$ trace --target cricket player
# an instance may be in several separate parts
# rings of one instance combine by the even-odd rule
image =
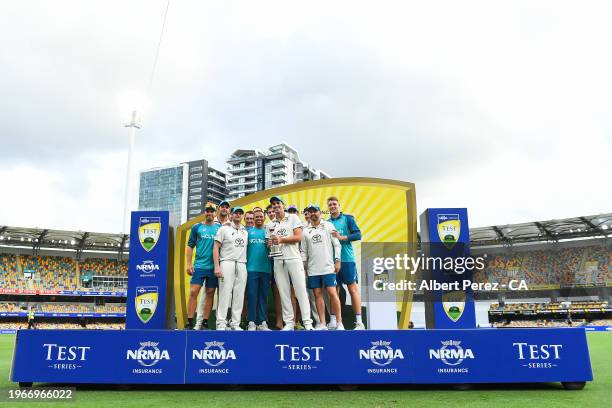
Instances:
[[[341,266],[340,258],[341,250],[341,245],[339,241],[333,234],[336,230],[332,223],[322,220],[320,208],[317,204],[312,204],[307,207],[310,224],[304,230],[301,245],[302,258],[308,275],[307,280],[307,285],[314,293],[319,321],[314,330],[328,330],[325,320],[325,304],[323,296],[323,289],[329,294],[332,313],[336,318],[336,330],[345,330],[342,323],[340,302],[336,286],[336,275],[339,271]]]
[[[214,291],[210,292],[202,293],[198,299],[195,329],[197,330],[204,329],[208,329],[208,319],[212,310],[214,299]],[[221,201],[217,210],[215,219],[215,223],[219,225],[219,227],[230,223],[229,217],[230,209],[230,203],[227,201]]]
[[[270,330],[267,325],[266,310],[266,302],[270,287],[272,270],[271,261],[268,255],[268,250],[265,237],[266,233],[264,225],[265,216],[262,210],[258,208],[253,211],[254,222],[254,226],[248,230],[247,263],[247,293],[248,323],[247,330],[251,331],[256,330]]]
[[[186,248],[187,272],[192,277],[190,281],[190,295],[188,303],[188,322],[185,328],[189,330],[194,328],[195,320],[199,321],[196,328],[208,327],[208,320],[212,307],[212,302],[218,283],[218,279],[214,273],[213,253],[214,239],[220,227],[215,221],[215,213],[216,209],[213,204],[208,203],[205,208],[205,221],[194,225],[191,230],[187,250]],[[205,293],[200,297],[202,308],[199,308],[197,319],[194,319],[196,311],[196,306],[197,298],[205,281]],[[196,248],[195,262],[193,259],[193,249]],[[211,300],[206,302],[201,299],[206,298]]]
[[[244,214],[242,207],[234,207],[231,211],[231,223],[222,226],[215,237],[215,245],[213,249],[213,260],[215,264],[215,275],[219,280],[219,303],[217,307],[217,330],[224,330],[228,329],[227,312],[231,306],[232,312],[228,330],[243,330],[240,326],[240,317],[242,313],[242,305],[244,301],[244,293],[246,286],[247,273],[246,268],[246,261],[248,234],[246,229],[242,224],[242,218]]]
[[[254,212],[252,211],[248,211],[245,213],[244,220],[245,226],[247,229],[247,230],[253,227],[254,225]]]
[[[362,321],[361,310],[361,298],[358,286],[358,276],[352,242],[361,240],[361,232],[353,216],[341,212],[338,197],[332,196],[327,199],[328,208],[330,215],[330,221],[337,230],[331,233],[340,241],[342,249],[341,252],[341,268],[337,275],[338,291],[341,284],[346,284],[351,298],[352,307],[355,314],[356,321],[354,330],[364,330],[365,327]],[[336,316],[331,315],[329,327],[333,329],[337,320]]]
[[[246,285],[247,273],[246,267],[248,234],[245,227],[241,223],[245,211],[240,207],[234,207],[231,211],[231,224],[222,226],[217,233],[213,250],[213,257],[215,268],[215,275],[220,279],[219,288],[219,299],[217,313],[217,330],[224,330],[228,328],[227,319],[228,310],[231,305],[231,319],[229,323],[229,329],[241,331],[240,322]]]
[[[294,330],[295,325],[293,308],[291,301],[291,285],[293,285],[302,316],[302,322],[306,330],[313,330],[310,308],[306,286],[305,274],[299,248],[299,244],[302,239],[302,232],[303,224],[295,214],[286,214],[284,208],[284,202],[279,196],[274,196],[270,200],[275,213],[275,221],[268,224],[266,231],[266,237],[268,241],[268,246],[280,245],[282,254],[274,259],[274,276],[280,294],[284,326],[282,330]]]
[[[224,200],[219,203],[218,211],[217,216],[217,222],[222,226],[231,224],[230,215],[230,204],[229,202]]]

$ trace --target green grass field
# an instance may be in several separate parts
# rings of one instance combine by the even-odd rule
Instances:
[[[333,387],[294,387],[290,389],[283,387],[248,387],[243,390],[229,390],[222,387],[197,387],[174,389],[170,387],[137,387],[89,386],[77,388],[75,401],[79,407],[137,407],[142,408],[188,406],[215,406],[232,407],[236,406],[263,407],[309,407],[356,406],[377,407],[408,406],[413,407],[452,407],[457,406],[493,408],[498,406],[527,408],[542,407],[598,407],[609,406],[612,399],[612,334],[604,333],[588,333],[588,339],[594,376],[594,380],[581,391],[566,391],[558,384],[478,386],[468,391],[457,391],[443,386],[435,387],[430,386],[410,387],[361,388],[355,391],[340,391]],[[0,342],[0,386],[3,390],[16,386],[8,380],[15,337],[11,335],[1,335]],[[0,402],[0,406],[35,407],[71,406],[72,402],[8,403]]]

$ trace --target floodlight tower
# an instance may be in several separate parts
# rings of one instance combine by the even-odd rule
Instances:
[[[124,127],[130,128],[130,137],[129,144],[127,168],[125,188],[124,207],[124,215],[122,227],[123,228],[122,233],[125,234],[129,232],[130,228],[129,224],[130,222],[130,206],[131,190],[132,168],[133,153],[135,144],[136,130],[141,128],[141,122],[137,110],[132,110],[131,118],[129,122],[124,125]]]

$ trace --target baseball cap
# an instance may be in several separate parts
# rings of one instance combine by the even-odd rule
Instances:
[[[225,205],[227,205],[229,208],[230,204],[228,201],[224,200],[219,203],[219,207]]]
[[[320,211],[320,209],[319,205],[315,204],[309,204],[305,209],[305,211],[310,210]]]
[[[282,203],[283,204],[285,204],[284,200],[280,197],[278,196],[274,196],[270,198],[269,202],[272,203],[276,201],[278,201]]]
[[[244,214],[244,211],[242,207],[238,206],[237,207],[233,207],[231,210],[232,215],[233,214],[237,212],[240,212]]]
[[[292,213],[297,213],[299,212],[297,206],[295,205],[291,205],[287,208],[287,212]]]
[[[216,207],[213,203],[209,202],[208,202],[205,207],[204,209],[205,211],[209,210],[216,211],[217,208]]]

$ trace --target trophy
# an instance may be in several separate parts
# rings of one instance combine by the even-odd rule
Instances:
[[[269,257],[274,258],[282,255],[281,245],[279,244],[275,244],[271,245],[270,250]],[[276,236],[274,232],[278,226],[280,224],[276,221],[273,221],[271,226],[269,227],[270,237],[271,238]]]

